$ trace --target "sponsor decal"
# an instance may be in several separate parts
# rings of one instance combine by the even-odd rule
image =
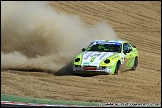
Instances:
[[[96,57],[94,57],[89,61],[92,62],[94,61]]]
[[[102,55],[98,53],[94,53],[96,54],[89,56],[92,57],[97,56],[95,57]]]
[[[108,53],[104,53],[99,59],[100,60]]]
[[[87,65],[89,64],[89,62],[85,62],[82,64]]]
[[[88,59],[88,57],[92,54],[94,53],[92,52],[88,55],[87,55],[88,56],[84,58],[84,60]],[[84,54],[86,55],[86,53]]]

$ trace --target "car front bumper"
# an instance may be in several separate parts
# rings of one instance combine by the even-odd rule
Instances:
[[[83,67],[73,67],[73,71],[74,73],[87,74],[112,74],[112,69],[110,68],[111,69],[105,68],[104,69],[98,68],[92,68],[86,69]]]

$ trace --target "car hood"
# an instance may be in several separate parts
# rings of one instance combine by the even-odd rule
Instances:
[[[95,66],[99,66],[100,63],[105,59],[117,53],[115,52],[101,52],[87,51],[89,52],[84,52],[82,58],[82,67],[84,64],[84,66],[88,65]]]

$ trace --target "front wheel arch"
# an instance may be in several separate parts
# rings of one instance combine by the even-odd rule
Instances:
[[[119,73],[119,69],[121,65],[121,63],[119,59],[118,61],[115,68],[114,74],[118,74]]]

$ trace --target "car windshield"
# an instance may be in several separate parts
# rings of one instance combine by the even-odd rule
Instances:
[[[121,46],[120,45],[110,44],[95,44],[91,46],[90,46],[85,50],[88,51],[95,51],[108,52],[121,52]]]

